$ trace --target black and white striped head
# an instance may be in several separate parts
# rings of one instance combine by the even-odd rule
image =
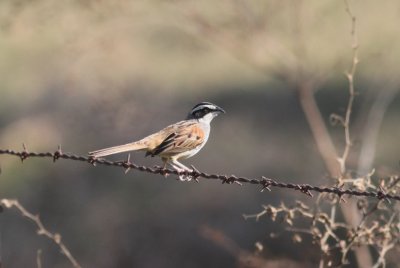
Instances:
[[[226,113],[223,109],[216,105],[209,102],[201,102],[193,107],[188,116],[187,119],[196,119],[210,123],[209,122],[215,117],[221,113]]]

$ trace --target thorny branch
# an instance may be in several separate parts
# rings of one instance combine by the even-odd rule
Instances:
[[[346,11],[351,21],[351,29],[350,34],[351,38],[352,58],[350,67],[345,74],[347,78],[348,82],[348,89],[349,97],[346,111],[343,126],[344,130],[345,142],[345,147],[342,156],[338,159],[340,166],[341,176],[339,179],[339,183],[348,172],[346,165],[347,160],[352,146],[352,142],[350,134],[350,123],[354,100],[356,94],[354,82],[354,78],[356,73],[357,67],[359,61],[358,56],[358,51],[359,43],[358,45],[357,24],[357,19],[354,13],[348,0],[344,0]],[[363,246],[365,247],[360,247],[355,250],[356,257],[358,264],[361,268],[371,267],[372,263],[372,257],[368,248],[369,247]],[[342,262],[344,262],[347,254],[350,249],[356,241],[351,241],[346,252],[342,252]],[[360,216],[354,218],[359,221],[360,221]],[[353,202],[352,210],[355,210]],[[361,221],[365,221],[366,217],[364,217]],[[369,176],[366,177],[369,179]]]
[[[250,178],[233,175],[211,174],[199,171],[192,165],[193,170],[191,172],[187,171],[178,172],[178,171],[157,166],[153,168],[132,163],[128,157],[128,161],[112,161],[101,158],[96,158],[68,153],[63,153],[60,148],[54,152],[29,152],[24,145],[24,151],[17,151],[6,149],[0,149],[0,154],[18,156],[22,162],[29,158],[35,157],[44,158],[51,158],[54,162],[59,159],[65,159],[86,162],[93,165],[99,164],[102,165],[119,167],[128,170],[135,169],[144,172],[166,176],[173,174],[176,175],[183,175],[193,179],[194,181],[198,182],[200,178],[219,180],[223,183],[231,184],[234,183],[241,185],[245,183],[260,185],[262,191],[266,189],[270,191],[270,187],[274,187],[290,189],[299,191],[313,198],[311,191],[322,193],[334,194],[338,197],[342,197],[345,195],[351,196],[368,197],[376,198],[380,200],[396,200],[400,201],[400,195],[388,193],[381,189],[374,191],[351,189],[347,189],[336,187],[321,187],[308,184],[297,184],[280,182],[263,176],[259,179],[255,178]]]
[[[356,29],[356,18],[352,11],[348,1],[345,1],[346,7],[346,11],[351,19],[351,27],[352,49],[352,60],[350,68],[346,73],[346,76],[348,80],[349,86],[349,97],[346,111],[345,116],[341,121],[344,128],[345,136],[345,147],[342,156],[339,160],[342,176],[346,171],[346,163],[352,144],[350,133],[350,122],[352,110],[354,99],[356,94],[354,84],[354,78],[359,60],[358,59],[358,47],[359,47]]]
[[[358,226],[337,222],[335,218],[336,206],[340,201],[339,197],[331,201],[331,215],[320,211],[318,207],[311,209],[300,202],[293,207],[282,204],[276,207],[271,205],[265,206],[261,212],[251,215],[244,215],[245,219],[252,218],[258,220],[263,216],[269,216],[274,222],[280,214],[283,221],[290,225],[285,230],[294,234],[298,243],[302,241],[300,234],[311,235],[315,243],[320,246],[322,254],[320,262],[320,267],[340,266],[348,263],[348,257],[351,251],[355,253],[360,267],[386,267],[386,255],[390,250],[399,245],[398,221],[393,220],[398,217],[398,212],[394,212],[389,203],[383,203],[379,200],[371,204],[366,200],[362,198],[358,200],[357,209],[363,213]],[[390,177],[388,183],[382,179],[378,187],[371,184],[371,177],[374,171],[360,178],[354,178],[349,174],[346,164],[352,144],[350,132],[350,121],[356,94],[354,83],[354,78],[358,62],[358,43],[356,31],[356,19],[347,0],[345,0],[346,11],[351,19],[352,59],[351,66],[346,73],[349,95],[346,111],[344,116],[333,114],[331,118],[332,122],[340,125],[344,128],[345,146],[341,157],[337,157],[340,169],[339,185],[352,185],[359,189],[379,189],[384,192],[398,193],[399,176]],[[311,227],[303,229],[299,228],[293,228],[295,218],[300,218],[312,220]],[[373,266],[367,246],[375,249],[378,254],[378,258]],[[340,252],[340,259],[335,261],[331,253],[336,251]],[[344,230],[348,233],[344,237],[340,235]]]
[[[322,255],[320,263],[320,267],[336,267],[348,264],[348,258],[351,251],[355,250],[361,246],[370,246],[376,249],[379,256],[373,268],[385,267],[386,263],[385,257],[388,251],[399,245],[400,235],[398,231],[398,221],[394,220],[398,218],[398,213],[392,213],[388,219],[385,215],[384,210],[379,211],[374,219],[367,222],[363,221],[357,228],[353,228],[351,225],[333,220],[326,212],[316,211],[300,201],[296,201],[296,205],[288,206],[283,203],[278,206],[267,205],[263,206],[263,210],[258,213],[250,215],[243,215],[245,219],[253,218],[257,221],[262,217],[266,216],[270,217],[272,221],[280,221],[289,225],[284,230],[293,234],[293,240],[298,243],[302,242],[302,236],[307,235],[311,236],[314,243],[320,247]],[[295,227],[298,223],[294,221],[300,218],[310,222],[309,227],[301,228]],[[334,252],[340,253],[340,258],[334,256]],[[271,234],[271,237],[276,237],[281,234]],[[390,208],[386,206],[386,211]]]
[[[27,218],[36,224],[37,228],[37,234],[42,235],[48,238],[54,242],[58,246],[61,251],[75,268],[81,268],[80,264],[77,261],[72,255],[69,250],[62,241],[61,235],[57,233],[52,233],[47,229],[45,227],[40,219],[38,215],[35,215],[31,213],[16,200],[8,199],[1,199],[0,202],[1,205],[7,208],[11,208],[14,207],[20,212],[22,216]],[[41,253],[39,250],[37,257],[37,263],[38,267],[41,267],[41,262],[40,257]]]

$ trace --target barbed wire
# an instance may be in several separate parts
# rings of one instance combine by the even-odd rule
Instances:
[[[216,174],[211,174],[199,171],[192,165],[192,171],[178,171],[158,166],[152,167],[154,168],[136,164],[130,161],[130,154],[126,161],[112,161],[101,158],[94,158],[90,156],[86,156],[70,153],[62,153],[61,146],[54,152],[29,152],[23,143],[23,151],[16,151],[8,149],[0,149],[0,155],[10,155],[19,157],[22,162],[29,158],[35,157],[44,158],[51,158],[54,162],[60,159],[66,159],[76,161],[86,162],[92,165],[97,165],[95,164],[124,168],[126,173],[132,169],[149,173],[162,175],[165,177],[172,174],[180,176],[185,176],[198,183],[200,178],[219,180],[223,183],[230,184],[237,183],[235,184],[241,185],[244,183],[252,184],[261,186],[261,191],[267,190],[271,192],[271,187],[283,188],[295,190],[307,195],[313,197],[312,191],[320,193],[327,193],[336,195],[341,198],[345,195],[352,196],[377,198],[378,199],[395,200],[400,201],[400,195],[396,195],[388,193],[387,194],[383,188],[377,191],[366,191],[351,189],[345,189],[338,187],[323,187],[306,184],[298,184],[281,182],[264,176],[260,178],[249,178],[241,176]]]

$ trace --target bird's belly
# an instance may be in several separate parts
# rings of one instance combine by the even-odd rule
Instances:
[[[174,156],[177,159],[186,159],[191,157],[198,153],[200,150],[204,145],[204,144],[200,146],[199,146],[196,148],[192,150],[180,153]]]

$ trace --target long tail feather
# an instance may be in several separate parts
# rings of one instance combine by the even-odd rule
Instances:
[[[141,150],[146,149],[146,145],[142,143],[136,142],[132,143],[130,143],[122,145],[111,147],[106,148],[90,152],[89,153],[90,156],[97,157],[101,157],[119,153],[130,151]]]

